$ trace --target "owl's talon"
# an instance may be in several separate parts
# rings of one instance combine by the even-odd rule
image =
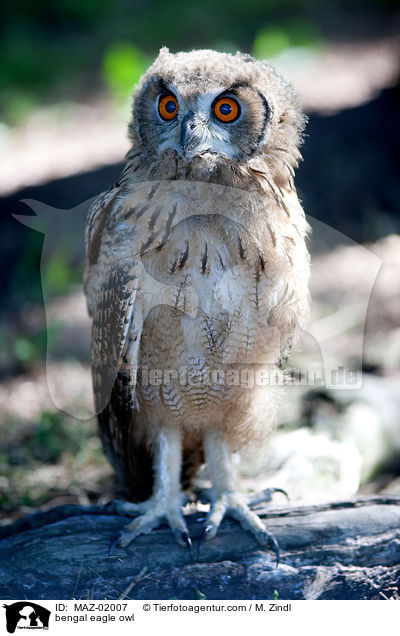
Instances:
[[[290,500],[289,496],[285,490],[281,488],[275,487],[265,489],[260,493],[254,497],[249,501],[249,506],[253,507],[261,503],[266,503],[272,500],[273,493],[279,492],[283,494],[287,498],[288,502]]]
[[[290,498],[288,494],[284,489],[275,487],[270,489],[273,492],[279,492],[283,494],[284,494],[288,501],[290,501]]]
[[[168,524],[178,544],[186,546],[189,552],[191,560],[193,560],[193,555],[192,544],[182,513],[180,505],[181,498],[179,495],[174,497],[169,501],[162,501],[162,497],[154,497],[138,504],[132,504],[129,502],[121,502],[120,513],[124,515],[133,513],[134,519],[120,530],[110,546],[110,554],[118,543],[123,549],[127,546],[139,536],[148,534],[164,522]]]
[[[205,538],[213,538],[217,533],[224,517],[229,516],[235,519],[245,530],[250,531],[257,540],[263,546],[270,545],[276,557],[276,567],[278,567],[280,559],[280,554],[278,542],[275,538],[265,527],[259,516],[251,510],[240,495],[231,491],[225,491],[218,496],[209,513],[206,525],[199,540],[198,551],[198,557],[199,559],[201,546]]]
[[[186,545],[188,550],[191,563],[195,563],[193,552],[192,540],[188,532],[184,531],[181,534],[181,538],[184,542]]]
[[[119,543],[122,535],[122,531],[118,531],[114,536],[111,542],[110,543],[108,552],[108,556],[112,556],[115,548]]]
[[[197,553],[197,561],[200,561],[200,553],[203,543],[207,538],[212,528],[212,524],[209,524],[204,527],[198,542]]]
[[[274,553],[276,558],[276,562],[275,567],[278,568],[280,561],[280,550],[279,545],[277,541],[274,536],[270,533],[268,533],[269,535],[269,542]]]

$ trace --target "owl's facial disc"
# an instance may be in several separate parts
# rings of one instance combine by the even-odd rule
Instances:
[[[202,93],[197,85],[195,89],[187,82],[181,85],[168,82],[158,77],[151,77],[144,86],[142,92],[137,101],[136,116],[137,131],[142,142],[151,153],[160,156],[167,151],[173,150],[185,160],[201,157],[213,156],[216,161],[220,158],[242,161],[251,157],[265,141],[268,133],[271,116],[271,108],[259,90],[244,81],[234,83],[225,88],[221,86],[210,90],[207,86]]]
[[[201,111],[188,110],[181,122],[180,144],[183,155],[190,157],[207,153],[218,154],[225,155],[232,158],[237,156],[237,149],[235,149],[228,130],[224,130],[224,127],[238,120],[241,114],[241,107],[239,102],[235,99],[231,97],[217,97],[211,106],[209,117],[202,117]]]
[[[174,149],[183,157],[187,159],[207,154],[222,155],[235,159],[239,154],[231,135],[230,126],[239,121],[242,113],[242,106],[236,96],[225,94],[204,94],[192,99],[183,99],[176,90],[177,96],[171,92],[159,95],[157,101],[157,113],[164,125],[162,128],[158,127],[160,140],[158,148],[159,153],[167,149]]]

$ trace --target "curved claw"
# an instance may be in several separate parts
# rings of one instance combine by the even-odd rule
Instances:
[[[269,534],[269,542],[271,545],[272,549],[274,552],[276,559],[276,569],[279,565],[280,561],[280,550],[278,542],[272,534]]]
[[[108,555],[108,556],[112,556],[113,552],[115,548],[118,544],[122,535],[122,531],[118,531],[114,536],[109,546]]]
[[[210,531],[212,527],[211,525],[206,525],[203,530],[201,534],[198,542],[197,553],[197,561],[200,561],[200,553],[202,545],[207,536],[207,535]]]
[[[271,501],[273,494],[277,492],[284,494],[288,501],[290,500],[289,496],[285,490],[281,488],[275,487],[270,487],[272,488],[267,488],[261,493],[257,496],[250,500],[249,505],[254,506],[260,503],[267,502]]]
[[[284,489],[276,487],[269,489],[273,492],[279,492],[283,494],[284,494],[288,501],[290,501],[290,498],[288,494]]]
[[[191,563],[195,563],[194,558],[193,552],[192,541],[188,533],[188,532],[183,531],[181,534],[181,538],[184,542],[185,543],[188,550]]]

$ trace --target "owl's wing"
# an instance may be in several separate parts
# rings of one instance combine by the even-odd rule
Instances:
[[[118,192],[111,190],[94,202],[89,212],[86,237],[87,264],[85,274],[85,290],[87,295],[89,311],[92,317],[92,370],[95,404],[104,449],[117,474],[117,482],[126,489],[118,494],[141,500],[150,494],[152,485],[152,474],[151,459],[146,449],[135,444],[133,434],[137,412],[135,397],[137,375],[138,353],[142,328],[142,313],[138,299],[140,264],[134,257],[122,258],[120,249],[113,249],[118,238],[111,219],[118,215]],[[134,241],[134,232],[132,228],[132,241]]]

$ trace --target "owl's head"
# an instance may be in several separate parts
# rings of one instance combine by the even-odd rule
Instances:
[[[155,158],[168,151],[175,151],[182,161],[190,162],[199,158],[244,163],[255,156],[285,151],[290,164],[290,155],[297,152],[305,120],[294,90],[268,63],[255,60],[251,56],[238,53],[234,55],[207,50],[202,50],[172,54],[163,47],[155,61],[142,78],[134,103],[133,118],[129,128],[132,140],[144,146],[151,157]]]

